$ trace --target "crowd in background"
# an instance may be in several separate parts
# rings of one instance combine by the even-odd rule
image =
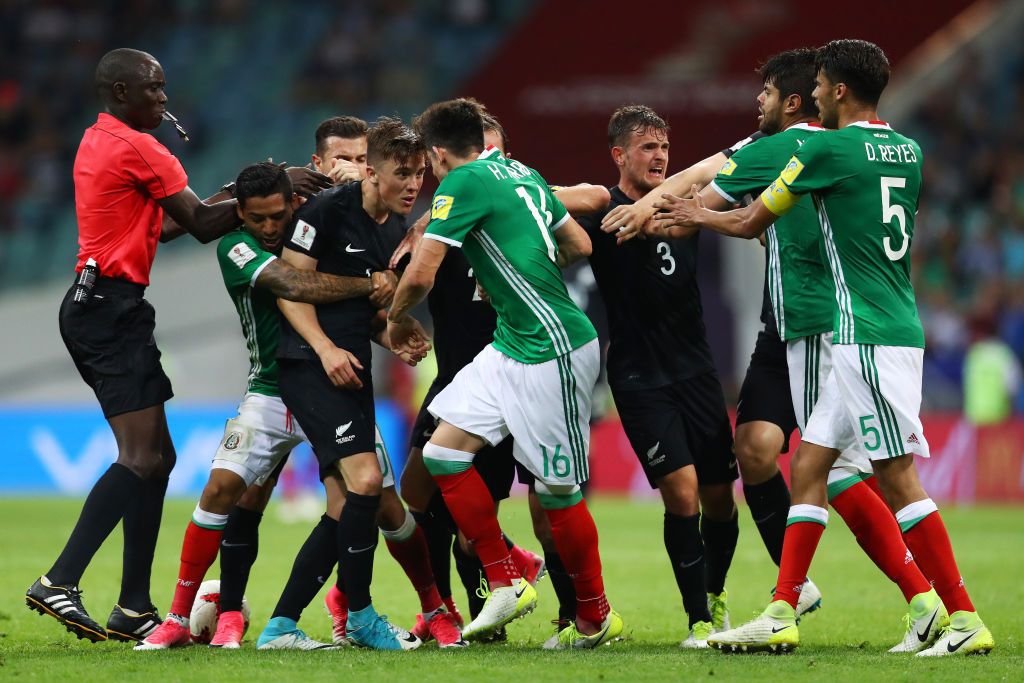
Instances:
[[[317,31],[294,41],[292,107],[369,115],[385,109],[409,114],[432,99],[450,94],[474,65],[465,55],[482,56],[533,3],[490,0],[404,0],[312,2],[298,10],[257,0],[223,0],[168,3],[145,0],[107,1],[37,0],[0,3],[0,272],[5,288],[33,279],[33,272],[16,271],[20,261],[37,262],[11,250],[19,245],[37,256],[73,229],[71,167],[81,131],[95,116],[91,71],[108,45],[143,46],[183,59],[195,46],[182,43],[212,26],[221,28],[219,49],[243,55],[249,47],[243,21],[258,12],[303,13],[316,17]],[[1024,47],[991,62],[969,58],[954,80],[956,85],[925,95],[908,122],[893,122],[921,142],[925,158],[925,184],[912,248],[919,307],[927,335],[925,408],[961,409],[965,385],[990,393],[1000,383],[1017,411],[1024,411],[1024,392],[1019,391],[1019,363],[1024,357],[1024,129],[1018,123],[1024,115]],[[201,95],[190,94],[187,84],[171,81],[176,111],[197,133],[219,124],[217,108],[200,106]],[[189,147],[172,149],[190,169],[189,158],[202,159],[206,135],[195,134]],[[979,366],[988,372],[969,376]],[[51,276],[39,265],[39,277]]]

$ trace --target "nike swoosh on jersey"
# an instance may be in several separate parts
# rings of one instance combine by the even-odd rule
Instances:
[[[352,244],[351,243],[346,246],[345,251],[349,253],[355,253],[364,252],[365,250],[366,249],[361,249],[353,248]]]
[[[975,635],[980,631],[976,630],[969,634],[962,640],[958,643],[954,645],[951,640],[947,645],[947,651],[950,653],[954,653],[958,650]]]

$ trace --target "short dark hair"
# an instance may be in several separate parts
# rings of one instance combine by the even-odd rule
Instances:
[[[358,117],[350,116],[339,116],[327,119],[320,123],[315,132],[315,147],[317,155],[322,157],[326,150],[326,139],[330,137],[337,137],[345,139],[355,139],[367,136],[368,127],[366,122]]]
[[[890,74],[890,65],[883,51],[875,44],[864,40],[848,39],[841,39],[829,42],[817,50],[815,61],[815,69],[822,72],[834,83],[844,83],[851,91],[855,99],[868,105],[877,105],[881,95],[889,80]]]
[[[408,163],[418,156],[426,157],[426,148],[419,136],[399,118],[382,116],[373,125],[368,131],[367,140],[368,149],[367,154],[367,164],[372,165],[388,160],[393,160],[400,164]]]
[[[624,146],[630,133],[635,132],[641,133],[649,129],[666,134],[670,133],[670,126],[649,106],[632,104],[620,107],[613,112],[608,125],[608,141],[609,147]]]
[[[467,157],[474,151],[482,151],[484,146],[483,139],[484,126],[480,104],[467,98],[461,98],[433,104],[414,120],[414,128],[422,139],[427,148],[442,147],[458,157]]]
[[[500,136],[507,155],[509,146],[509,140],[505,130],[499,120],[492,114],[483,108],[481,115],[484,131],[494,131]]]
[[[796,93],[801,99],[801,113],[808,116],[817,117],[818,111],[813,98],[814,83],[817,71],[815,66],[816,49],[800,48],[778,53],[768,58],[757,70],[764,84],[769,84],[777,88],[783,98]]]
[[[235,195],[240,207],[244,207],[245,201],[251,197],[266,197],[281,193],[286,201],[293,195],[293,186],[284,167],[275,163],[263,161],[246,167],[239,173],[235,182]]]

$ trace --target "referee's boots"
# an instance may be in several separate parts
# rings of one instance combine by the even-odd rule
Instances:
[[[42,615],[48,615],[56,619],[80,639],[85,638],[93,642],[106,641],[108,637],[106,630],[89,616],[84,607],[81,600],[82,593],[77,586],[65,586],[47,585],[49,581],[44,582],[45,577],[40,577],[26,592],[26,606]]]
[[[109,639],[127,642],[142,641],[160,625],[163,619],[159,614],[156,607],[151,604],[147,612],[139,613],[124,609],[119,605],[115,605],[107,621],[106,629]]]

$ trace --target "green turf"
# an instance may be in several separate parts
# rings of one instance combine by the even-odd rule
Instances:
[[[257,653],[251,643],[272,609],[294,555],[312,524],[282,524],[271,507],[262,528],[261,551],[247,593],[255,619],[247,642],[240,651],[216,651],[201,646],[167,652],[134,653],[124,644],[77,641],[54,621],[26,610],[22,597],[28,585],[51,563],[76,520],[81,501],[62,499],[6,499],[0,504],[0,677],[108,681],[145,676],[154,681],[242,680],[246,681],[345,680],[347,676],[381,674],[397,681],[460,680],[556,681],[577,680],[678,680],[695,677],[718,680],[762,678],[852,680],[1021,680],[1024,667],[1022,604],[1023,511],[1019,508],[951,508],[944,513],[974,600],[996,638],[997,649],[991,656],[920,661],[886,654],[884,649],[901,639],[903,606],[900,594],[862,555],[845,526],[837,518],[825,536],[811,573],[824,595],[824,609],[804,620],[801,649],[789,656],[726,655],[716,652],[681,652],[676,645],[685,635],[679,598],[662,548],[661,511],[657,505],[604,498],[591,502],[601,536],[605,577],[610,600],[624,618],[630,639],[595,652],[542,652],[537,647],[549,635],[556,604],[549,583],[542,582],[538,611],[510,627],[510,645],[474,646],[464,651],[440,652],[433,645],[412,653],[376,653],[351,650],[307,653]],[[744,508],[740,510],[741,536],[728,585],[733,623],[740,623],[765,604],[775,573]],[[194,502],[169,501],[154,570],[154,598],[163,610],[170,604],[182,532]],[[121,541],[116,532],[97,556],[83,580],[85,606],[102,622],[117,596]],[[408,627],[417,607],[410,587],[381,544],[373,589],[377,608]],[[503,526],[512,535],[530,548],[529,514],[520,500],[504,505]],[[301,622],[312,636],[328,640],[331,627],[319,597]]]

